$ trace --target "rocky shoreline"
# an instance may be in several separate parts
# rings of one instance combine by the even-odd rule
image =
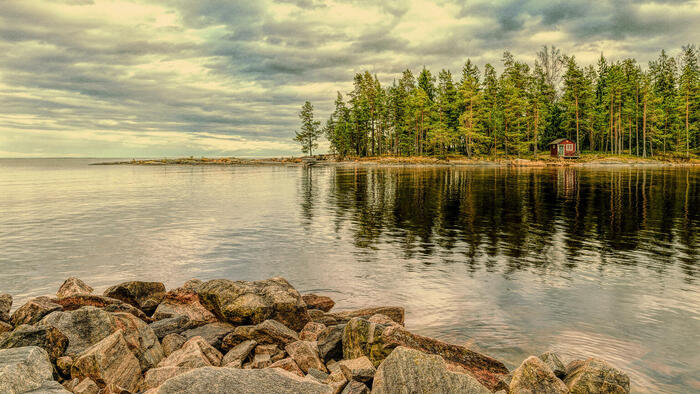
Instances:
[[[116,284],[98,295],[79,278],[68,278],[53,297],[44,296],[31,299],[11,314],[12,296],[0,293],[0,393],[67,393],[86,394],[137,393],[159,394],[184,393],[428,393],[629,393],[631,381],[625,373],[599,359],[575,360],[565,364],[552,352],[527,358],[512,372],[500,361],[465,347],[412,333],[404,327],[404,309],[396,306],[383,306],[331,313],[335,302],[330,298],[314,294],[301,294],[282,277],[250,282],[219,279],[203,282],[195,278],[168,292],[162,283],[133,281]]]

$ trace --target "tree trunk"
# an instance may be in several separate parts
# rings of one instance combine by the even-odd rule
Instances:
[[[576,95],[575,99],[576,111],[576,149],[577,153],[580,152],[579,143],[580,143],[579,138],[579,111],[578,98]]]

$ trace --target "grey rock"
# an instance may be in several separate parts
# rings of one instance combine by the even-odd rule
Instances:
[[[164,355],[167,357],[176,350],[180,349],[188,339],[183,336],[178,334],[172,333],[174,334],[169,334],[164,337],[161,342],[161,346],[163,350]]]
[[[137,391],[141,382],[141,367],[138,360],[130,350],[124,338],[122,330],[118,330],[83,352],[76,360],[71,369],[71,376],[82,380],[88,378],[106,385],[115,385],[131,392]]]
[[[41,321],[41,325],[47,325],[55,327],[63,333],[68,338],[69,342],[65,354],[72,356],[78,355],[91,346],[97,343],[117,330],[117,326],[113,315],[96,307],[87,306],[73,311],[57,311],[50,314]]]
[[[145,371],[156,366],[164,357],[163,350],[157,337],[150,326],[140,319],[128,313],[121,312],[112,314],[117,327],[123,331],[124,338],[129,348],[139,361],[142,371]]]
[[[61,384],[56,381],[48,381],[44,382],[40,388],[27,392],[27,394],[70,394],[70,392],[65,389]]]
[[[24,347],[0,350],[0,393],[22,393],[39,392],[45,388],[52,390],[56,389],[52,383],[53,379],[53,369],[46,351],[38,347],[32,346]]]
[[[403,347],[397,347],[381,364],[377,370],[373,382],[372,392],[377,394],[427,392],[436,393],[451,393],[455,392],[487,394],[491,392],[473,377],[467,374],[448,371],[445,361],[440,356],[427,354],[423,352]]]
[[[196,336],[200,336],[206,340],[210,345],[218,349],[222,349],[222,339],[234,330],[234,326],[228,323],[217,322],[215,323],[211,323],[195,328],[187,330],[181,333],[181,335],[188,339]]]
[[[552,371],[558,378],[563,379],[566,374],[566,367],[556,353],[552,352],[547,352],[540,355],[539,357]]]
[[[304,302],[300,294],[283,278],[278,277],[261,281],[249,282],[243,281],[217,280],[207,281],[197,288],[201,303],[221,320],[238,325],[244,324],[251,325],[258,324],[269,319],[277,320],[286,326],[296,331],[300,331],[310,319]]]
[[[447,343],[439,340],[411,333],[398,324],[385,325],[373,323],[361,318],[353,318],[346,326],[343,333],[343,358],[350,359],[367,356],[375,367],[397,346],[402,346],[420,351],[425,353],[438,355],[450,363],[466,370],[478,379],[481,384],[494,391],[503,388],[501,378],[509,372],[505,365],[499,361],[461,346]]]
[[[61,331],[54,327],[46,325],[33,326],[27,325],[20,325],[12,331],[8,337],[0,341],[0,348],[16,348],[28,346],[36,346],[45,350],[48,354],[51,361],[55,363],[57,359],[62,356],[68,346],[69,340]]]
[[[221,353],[210,345],[202,337],[193,337],[186,342],[181,348],[175,351],[159,363],[158,367],[173,366],[191,368],[198,368],[208,366],[219,366],[223,357]]]
[[[92,294],[76,294],[65,297],[52,299],[52,301],[62,306],[64,311],[73,311],[88,306],[96,307],[108,312],[127,312],[145,321],[150,321],[150,318],[141,310],[118,299]]]
[[[308,374],[320,383],[324,383],[329,377],[329,373],[325,372],[312,368],[308,370]]]
[[[312,394],[331,393],[331,388],[327,385],[306,381],[293,374],[278,368],[257,369],[249,370],[226,368],[206,367],[195,369],[170,379],[154,390],[154,394],[262,394],[274,393],[285,394],[307,393]]]
[[[348,360],[343,360],[338,363],[342,372],[348,381],[352,381],[354,380],[359,382],[366,383],[372,380],[376,372],[376,370],[370,360],[365,356],[359,358]]]
[[[299,367],[304,373],[308,373],[309,369],[316,369],[324,372],[328,372],[327,368],[319,356],[318,348],[315,342],[303,341],[297,341],[287,345],[285,348],[286,352],[292,357]]]
[[[247,340],[237,345],[229,351],[223,358],[221,364],[223,366],[229,366],[239,368],[247,361],[251,353],[256,346],[257,342],[253,340]]]
[[[83,282],[83,281],[76,277],[69,277],[61,286],[58,291],[56,295],[58,298],[62,298],[82,294],[91,294],[94,290],[93,288]]]
[[[140,309],[148,315],[153,313],[158,305],[165,296],[165,286],[159,282],[129,281],[107,288],[103,294],[107,297],[115,298]]]
[[[345,386],[341,394],[369,394],[370,392],[369,388],[363,383],[356,381],[349,381]]]
[[[595,358],[589,358],[584,361],[575,361],[567,365],[567,373],[564,381],[569,390],[572,394],[593,393],[630,393],[630,380],[627,374],[619,370],[602,360]]]
[[[187,316],[181,315],[173,317],[159,320],[149,324],[149,325],[158,338],[161,339],[167,335],[175,333],[180,334],[189,329],[196,327]]]
[[[342,340],[345,324],[341,324],[339,325],[331,326],[327,327],[317,335],[316,339],[320,356],[323,360],[336,359],[341,359],[343,356],[343,351]]]
[[[254,340],[259,344],[276,344],[283,347],[288,344],[299,340],[297,333],[275,320],[266,320],[261,323],[253,326],[238,326],[222,340],[222,345],[223,349],[229,349],[242,342],[248,340]]]
[[[16,310],[12,315],[10,320],[15,327],[21,324],[34,324],[40,321],[45,316],[55,311],[61,310],[62,306],[54,302],[48,297],[42,296],[30,300]]]
[[[569,392],[566,386],[540,358],[532,356],[528,358],[513,372],[513,376],[509,386],[509,392],[514,393],[540,393],[565,394]]]
[[[10,322],[10,312],[13,300],[12,295],[4,293],[0,293],[0,321],[5,322]]]

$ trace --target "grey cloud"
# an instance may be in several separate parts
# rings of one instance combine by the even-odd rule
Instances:
[[[337,89],[344,93],[351,87],[353,74],[367,69],[388,84],[406,68],[418,70],[425,64],[436,74],[442,68],[450,68],[456,79],[464,60],[470,58],[480,66],[489,61],[498,67],[503,50],[509,49],[519,58],[531,59],[537,48],[549,42],[533,42],[530,37],[542,32],[559,32],[563,40],[556,43],[565,53],[600,52],[600,40],[611,40],[622,53],[605,53],[609,56],[635,56],[642,65],[658,54],[658,49],[676,50],[686,43],[699,41],[697,1],[630,1],[616,2],[580,0],[552,2],[513,0],[502,2],[456,2],[458,23],[438,35],[410,39],[399,34],[397,27],[403,22],[413,25],[442,23],[428,19],[408,20],[417,13],[404,1],[347,0],[348,5],[379,15],[379,22],[368,26],[344,26],[308,18],[309,13],[323,13],[330,9],[325,2],[313,0],[248,1],[210,0],[154,0],[153,5],[169,7],[168,15],[176,17],[176,23],[126,28],[119,24],[103,25],[95,19],[51,14],[52,8],[17,0],[4,1],[0,21],[0,73],[0,81],[6,88],[0,91],[0,130],[43,130],[52,133],[45,146],[34,147],[14,135],[6,140],[16,152],[48,152],[54,149],[91,155],[87,143],[70,144],[59,138],[66,131],[85,130],[85,135],[101,130],[117,133],[174,132],[224,143],[234,137],[262,143],[288,143],[298,123],[297,112],[302,101],[309,99],[315,104],[319,118],[328,115]],[[209,148],[209,154],[291,154],[280,148],[253,149],[243,146],[239,148]],[[166,62],[190,62],[204,69],[202,75],[160,67]],[[157,154],[198,154],[194,146],[165,146]],[[662,6],[672,10],[692,10],[696,12],[678,12],[649,16],[643,7]],[[289,18],[280,18],[274,7],[281,4],[292,12]],[[93,146],[98,152],[115,152],[98,139]],[[64,1],[64,3],[90,5],[91,1]],[[148,153],[133,147],[126,153]],[[204,81],[189,81],[196,74]]]

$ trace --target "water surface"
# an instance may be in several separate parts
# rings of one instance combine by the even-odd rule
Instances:
[[[67,276],[77,275],[99,290],[123,280],[158,280],[173,288],[189,278],[251,280],[283,275],[301,291],[315,291],[334,297],[338,309],[387,304],[406,306],[406,326],[415,332],[477,347],[514,367],[527,356],[554,349],[567,360],[591,356],[604,358],[630,374],[635,391],[700,392],[700,238],[700,169],[660,167],[545,168],[541,169],[412,167],[375,168],[371,167],[305,168],[298,167],[114,166],[88,166],[89,160],[59,159],[4,159],[0,161],[0,291],[15,295],[15,307],[31,296],[53,294]]]

